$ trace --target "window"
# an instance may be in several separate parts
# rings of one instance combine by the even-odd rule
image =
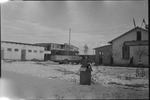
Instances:
[[[57,48],[59,48],[59,45],[57,43]]]
[[[46,52],[47,51],[51,51],[49,50],[51,49],[50,46],[49,46],[45,47]]]
[[[32,52],[32,50],[28,50],[28,52]]]
[[[64,46],[62,45],[59,46],[61,47],[59,48],[64,49]]]
[[[14,49],[14,51],[20,51],[18,49]]]
[[[125,44],[122,48],[122,55],[123,59],[130,59],[130,47],[129,46],[125,46]]]
[[[48,48],[48,50],[51,50],[51,45],[49,45]]]
[[[99,52],[99,53],[101,56],[103,52]]]
[[[43,53],[43,51],[40,51],[40,53]]]
[[[7,51],[11,51],[13,49],[9,48],[8,47]]]
[[[44,47],[45,50],[47,50],[47,47]]]
[[[34,50],[34,53],[37,53],[37,50]]]
[[[46,52],[47,51],[47,47],[45,47]]]
[[[140,41],[141,39],[141,31],[137,31],[137,41]]]

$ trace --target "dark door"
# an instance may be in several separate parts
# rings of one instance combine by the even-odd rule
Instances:
[[[26,60],[26,50],[21,50],[21,60],[24,60],[22,61]]]
[[[100,66],[103,62],[103,58],[102,55],[100,55],[99,60],[99,61]]]
[[[5,59],[4,58],[4,50],[1,50],[1,60]]]

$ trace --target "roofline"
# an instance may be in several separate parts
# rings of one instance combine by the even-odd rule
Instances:
[[[60,44],[58,43],[33,43],[36,44],[40,45],[43,44]],[[62,45],[61,43],[60,45]]]
[[[50,44],[54,44],[65,45],[65,42],[64,44],[56,43],[35,43],[36,45],[40,45],[44,44],[42,45],[46,44],[49,45]],[[74,47],[75,47],[79,49],[79,48],[73,45],[70,45]],[[68,43],[68,45],[69,45],[69,44]]]
[[[94,56],[96,55],[94,54],[87,54],[87,56]],[[77,56],[86,56],[85,54],[80,54]]]
[[[137,27],[134,28],[128,31],[121,35],[110,41],[107,43],[111,43],[115,40],[119,38],[132,31],[135,29],[141,29],[148,32],[148,30],[142,28],[137,26]]]
[[[26,45],[37,46],[42,47],[44,46],[40,46],[35,44],[24,43],[18,42],[6,41],[0,41],[6,43],[7,43],[20,44]]]
[[[65,43],[62,45],[69,45],[69,44]],[[72,46],[78,48],[79,50],[79,48],[75,46],[70,44]]]

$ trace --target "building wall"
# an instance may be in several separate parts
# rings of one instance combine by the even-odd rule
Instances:
[[[4,59],[10,59],[17,60],[21,60],[21,51],[22,49],[26,50],[26,60],[30,60],[34,58],[41,60],[44,60],[44,53],[43,52],[41,53],[40,51],[44,51],[44,47],[37,46],[27,45],[20,44],[8,43],[2,42],[1,45],[1,47],[4,51]],[[7,48],[11,48],[11,51],[8,51]],[[18,49],[20,51],[14,51],[14,49]],[[37,53],[32,52],[35,51],[33,50],[37,50]],[[33,51],[31,52],[27,52],[29,51],[27,50],[31,50]]]
[[[111,52],[103,52],[103,56],[102,57],[103,59],[102,64],[106,65],[110,65],[111,60],[110,62],[111,58]]]
[[[110,63],[110,61],[112,53],[112,47],[110,46],[101,46],[103,47],[96,48],[95,51],[95,55],[96,59],[95,57],[95,63],[96,65],[100,65],[101,61],[100,62],[100,58],[102,58],[102,64],[107,65],[111,64]]]
[[[121,37],[117,39],[112,42],[113,55],[114,63],[116,64],[123,65],[127,65],[128,64],[130,59],[129,60],[124,60],[122,56],[122,48],[123,44],[125,41],[129,41],[136,40],[137,37],[136,30],[134,30]],[[148,32],[141,30],[140,29],[142,36],[142,40],[148,40]],[[135,56],[136,60],[137,58],[138,57],[134,55],[133,52],[132,47],[130,47],[130,58],[133,56]],[[145,62],[146,60],[147,61],[147,57],[144,57],[143,59],[142,57],[143,61],[145,58],[145,61],[144,60],[145,65],[148,63],[146,62]]]
[[[95,55],[96,55],[95,59],[96,57],[95,64],[98,65],[99,65],[99,61],[100,57],[99,52],[98,50],[95,50]]]

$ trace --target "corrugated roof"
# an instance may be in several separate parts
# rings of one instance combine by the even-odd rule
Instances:
[[[117,39],[121,37],[134,30],[139,29],[143,30],[148,32],[148,30],[142,28],[137,26],[137,27],[134,28],[123,34],[117,37],[109,42],[107,43],[111,43]]]

